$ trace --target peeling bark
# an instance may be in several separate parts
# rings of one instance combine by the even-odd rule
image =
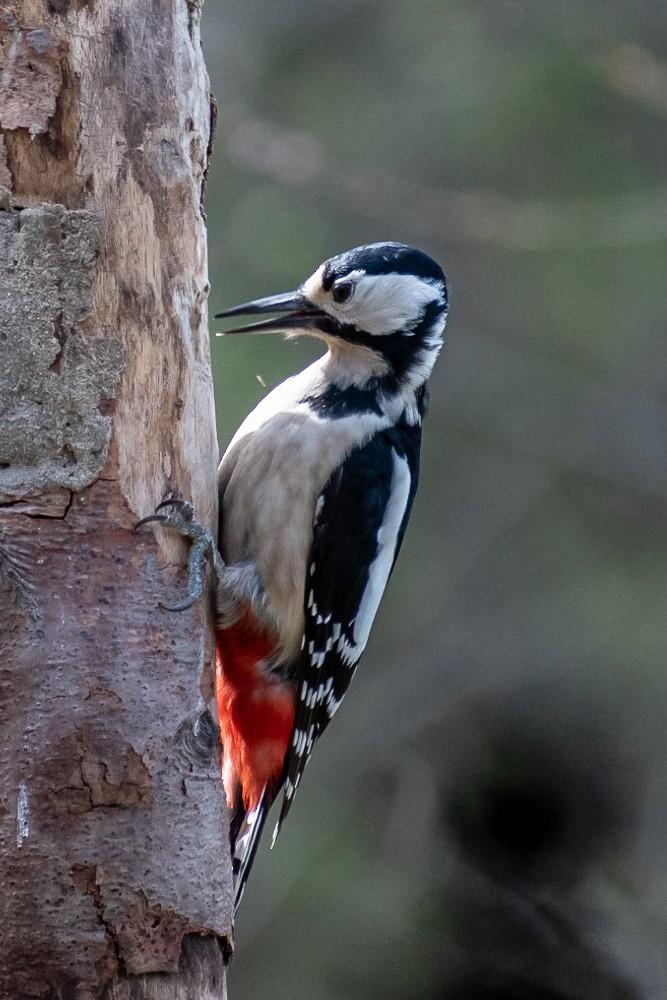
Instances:
[[[20,22],[17,12],[5,7],[0,13],[0,126],[7,130],[25,128],[32,135],[45,132],[56,108],[56,102],[62,83],[60,60],[64,45],[44,25],[30,28]]]
[[[169,493],[193,499],[199,520],[214,527],[216,447],[206,314],[206,244],[201,202],[211,130],[210,97],[199,44],[199,6],[191,0],[23,0],[0,9],[0,420],[0,884],[0,997],[105,998],[223,998],[224,966],[231,949],[231,875],[214,714],[211,625],[205,605],[176,616],[160,609],[157,602],[173,603],[184,581],[184,544],[160,529],[134,533],[133,525]]]

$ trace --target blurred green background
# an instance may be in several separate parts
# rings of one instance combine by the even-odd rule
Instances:
[[[203,42],[221,117],[207,191],[212,313],[234,303],[295,287],[324,258],[354,245],[388,238],[420,246],[444,265],[452,292],[447,342],[433,379],[420,491],[406,541],[351,694],[313,758],[291,818],[272,853],[264,843],[237,922],[237,953],[230,974],[231,1000],[354,1000],[358,998],[561,1000],[667,996],[667,678],[665,674],[667,583],[666,375],[667,371],[667,6],[647,0],[586,0],[546,4],[515,0],[246,0],[236,3],[208,0],[203,15]],[[318,355],[317,344],[257,337],[212,341],[221,448],[264,391]]]

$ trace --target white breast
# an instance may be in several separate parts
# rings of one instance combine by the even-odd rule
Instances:
[[[308,369],[274,389],[243,422],[222,459],[219,475],[222,514],[220,547],[225,561],[231,563],[250,561],[256,566],[281,636],[282,657],[287,660],[297,655],[300,649],[304,626],[303,606],[307,564],[311,546],[313,521],[317,499],[333,470],[342,463],[353,448],[365,444],[376,432],[389,424],[388,418],[375,414],[364,414],[324,421],[298,400],[305,396],[321,374],[321,362],[317,362]]]

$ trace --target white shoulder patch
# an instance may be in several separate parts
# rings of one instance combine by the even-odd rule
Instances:
[[[381,526],[377,534],[378,550],[376,556],[369,569],[368,580],[354,624],[354,660],[358,658],[366,646],[372,624],[376,614],[392,568],[400,529],[407,506],[411,485],[411,476],[409,466],[406,458],[393,451],[393,468],[390,497]]]

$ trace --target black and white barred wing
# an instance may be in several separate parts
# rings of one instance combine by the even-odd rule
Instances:
[[[339,707],[369,637],[371,627],[400,547],[417,485],[419,448],[419,427],[407,427],[379,432],[366,446],[354,450],[339,469],[331,476],[318,500],[313,529],[313,542],[305,589],[305,630],[292,741],[286,758],[284,797],[275,837],[286,816],[312,748]]]

